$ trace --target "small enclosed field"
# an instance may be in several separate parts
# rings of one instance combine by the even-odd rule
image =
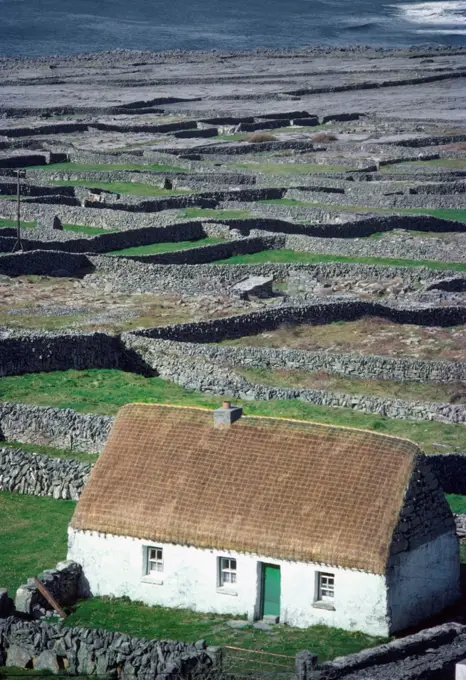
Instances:
[[[325,324],[314,325],[306,324],[298,325],[284,324],[275,330],[262,332],[257,335],[249,335],[233,340],[226,340],[223,344],[311,350],[325,350],[332,353],[353,352],[360,354],[377,355],[381,354],[396,357],[410,357],[426,359],[444,359],[460,361],[464,360],[466,349],[466,327],[462,325],[448,328],[394,323],[381,317],[366,316],[355,321],[341,321]]]

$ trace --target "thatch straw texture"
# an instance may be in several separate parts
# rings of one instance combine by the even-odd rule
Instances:
[[[72,522],[73,528],[147,539],[151,541],[246,552],[275,558],[323,563],[384,574],[390,543],[419,449],[411,442],[366,431],[280,419],[244,417],[225,430],[214,428],[212,410],[143,404],[126,405],[119,411],[108,442],[93,471],[76,509]]]

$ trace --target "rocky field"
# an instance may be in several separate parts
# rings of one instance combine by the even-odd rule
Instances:
[[[463,429],[466,418],[465,308],[466,282],[466,49],[417,49],[405,50],[303,50],[299,52],[211,53],[118,53],[46,59],[4,59],[0,61],[0,320],[3,342],[14,342],[19,356],[4,365],[5,377],[52,370],[60,340],[99,332],[132,348],[149,373],[192,390],[254,401],[297,400],[321,406],[331,422],[350,409],[380,415],[381,420],[431,420]],[[59,357],[59,369],[102,369],[88,358]],[[46,364],[26,356],[38,337],[51,347]],[[21,182],[21,238],[16,231],[17,169],[26,169]],[[267,359],[267,351],[299,352],[299,362],[282,358],[279,366]],[[354,368],[363,358],[372,368],[362,375]],[[453,446],[439,434],[439,451]],[[220,357],[210,351],[218,346],[231,353]],[[193,359],[193,347],[200,347],[201,358]],[[461,434],[453,448],[462,452]]]

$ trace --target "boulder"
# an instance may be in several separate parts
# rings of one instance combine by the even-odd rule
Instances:
[[[247,299],[251,296],[260,297],[268,297],[272,295],[272,284],[274,279],[273,276],[265,277],[267,276],[252,276],[245,279],[233,286],[232,292],[243,299]]]
[[[28,668],[32,667],[32,657],[30,653],[23,648],[17,645],[13,644],[8,647],[7,651],[6,666],[9,667],[13,667]]]
[[[35,670],[38,671],[48,670],[55,674],[58,674],[60,670],[57,655],[51,651],[45,650],[38,655],[34,660],[33,665]]]
[[[27,614],[31,613],[32,604],[32,600],[35,589],[30,587],[27,585],[21,585],[17,590],[15,598],[15,609],[19,612],[27,613]]]

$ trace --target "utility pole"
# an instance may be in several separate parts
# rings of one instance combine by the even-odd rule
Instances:
[[[23,251],[23,247],[21,237],[21,179],[26,177],[26,170],[18,168],[16,171],[17,175],[17,238],[15,244],[13,248],[13,253],[17,250]]]

